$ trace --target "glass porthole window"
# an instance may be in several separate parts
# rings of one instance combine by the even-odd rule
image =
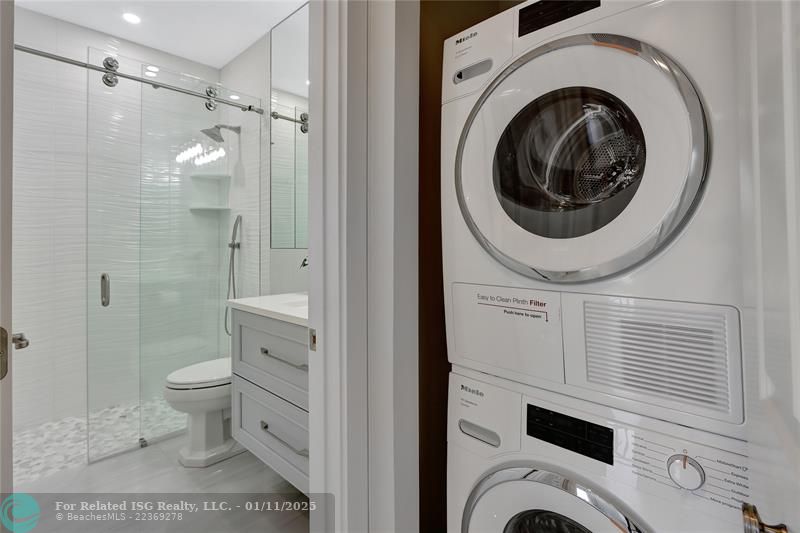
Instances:
[[[523,108],[510,122],[500,137],[494,156],[493,175],[495,190],[504,211],[520,226],[534,234],[550,238],[573,238],[590,233],[606,225],[622,212],[634,196],[644,172],[646,153],[645,139],[639,122],[625,103],[610,93],[592,87],[568,87],[546,93]]]
[[[539,510],[529,510],[518,514],[511,519],[504,529],[504,533],[591,533],[590,531],[571,519],[553,511]]]

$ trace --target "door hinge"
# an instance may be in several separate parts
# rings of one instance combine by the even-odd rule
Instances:
[[[317,337],[316,330],[312,328],[309,328],[308,333],[309,331],[309,347],[310,351],[316,351],[317,347]]]

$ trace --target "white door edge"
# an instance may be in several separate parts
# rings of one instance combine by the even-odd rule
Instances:
[[[11,351],[10,338],[13,331],[11,322],[12,256],[12,188],[13,90],[14,22],[14,0],[0,2],[0,326],[7,331],[9,339],[8,351]],[[13,492],[12,410],[11,357],[9,352],[9,372],[0,383],[0,494],[7,494]]]

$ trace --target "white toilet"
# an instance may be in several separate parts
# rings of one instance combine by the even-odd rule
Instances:
[[[164,392],[164,398],[175,410],[189,414],[187,445],[180,450],[179,462],[186,467],[205,467],[243,452],[244,448],[231,438],[231,359],[226,357],[190,365],[175,371],[168,375]]]

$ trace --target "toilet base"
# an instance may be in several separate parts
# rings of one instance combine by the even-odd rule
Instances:
[[[242,453],[247,450],[233,439],[230,439],[222,445],[212,449],[203,451],[192,451],[189,446],[182,448],[179,453],[179,461],[182,466],[190,468],[204,468],[222,461]]]
[[[199,468],[206,467],[241,453],[246,450],[231,437],[230,425],[231,423],[230,408],[209,411],[189,412],[188,429],[188,443],[179,451],[179,462],[186,467]]]

